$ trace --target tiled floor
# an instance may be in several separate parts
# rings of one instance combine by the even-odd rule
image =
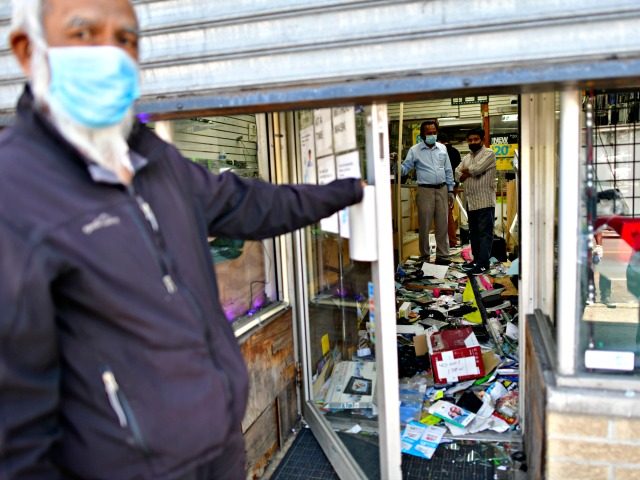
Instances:
[[[431,461],[407,455],[402,456],[403,480],[513,480],[525,477],[523,472],[516,472],[510,467],[499,467],[509,460],[506,451],[500,444],[468,442],[441,445]],[[305,428],[299,434],[271,477],[271,480],[327,480],[338,479],[330,464],[310,430]],[[356,436],[350,440],[341,435],[341,437],[353,455],[361,465],[366,466],[365,471],[371,480],[377,480],[380,476],[376,465],[371,465],[371,458],[376,457],[377,444],[370,442],[359,442]]]
[[[520,480],[525,478],[526,474],[518,469],[511,457],[514,452],[522,449],[520,435],[515,441],[512,437],[487,440],[485,439],[446,441],[440,445],[432,459],[428,460],[408,455],[402,455],[402,480]],[[278,480],[300,479],[321,480],[338,478],[311,431],[304,427],[280,461],[273,474],[266,473],[264,478]],[[378,437],[374,434],[352,434],[342,433],[347,429],[337,426],[336,421],[330,421],[334,430],[341,430],[338,436],[351,455],[360,466],[368,479],[375,480],[380,479]]]
[[[338,478],[315,438],[309,428],[304,428],[299,433],[287,453],[278,466],[276,470],[270,478],[273,480],[330,480]]]

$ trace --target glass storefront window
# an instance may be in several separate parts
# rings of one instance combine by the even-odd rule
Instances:
[[[308,324],[307,351],[310,374],[310,399],[333,431],[339,431],[338,437],[370,479],[379,476],[378,437],[379,431],[376,386],[378,380],[373,312],[370,308],[374,296],[371,263],[351,260],[349,250],[350,236],[349,219],[342,211],[304,230]],[[296,121],[299,127],[299,149],[302,162],[300,179],[305,183],[327,184],[334,179],[366,175],[366,133],[364,108],[356,107],[339,107],[296,112]],[[364,464],[361,455],[363,443],[372,447],[371,456]],[[347,431],[346,425],[359,425],[360,431]]]
[[[625,372],[640,375],[640,330],[639,325],[640,267],[640,137],[638,133],[640,101],[640,90],[611,91],[587,91],[583,98],[583,146],[581,223],[582,227],[580,264],[581,312],[579,364],[584,371],[598,373]]]
[[[229,171],[243,177],[268,179],[269,175],[262,166],[267,162],[259,162],[260,156],[266,156],[266,152],[260,152],[258,147],[259,115],[234,115],[232,116],[206,116],[175,120],[150,125],[161,136],[175,145],[186,158],[217,174]],[[211,266],[216,269],[220,299],[227,319],[231,322],[257,314],[278,300],[275,286],[275,256],[273,240],[257,241],[246,241],[224,238],[210,238]]]

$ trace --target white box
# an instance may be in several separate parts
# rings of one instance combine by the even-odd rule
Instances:
[[[409,313],[411,310],[411,302],[403,302],[399,309],[398,313],[398,317],[408,319],[409,317]]]

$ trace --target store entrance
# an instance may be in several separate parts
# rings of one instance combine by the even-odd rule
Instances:
[[[520,245],[518,230],[518,168],[520,136],[520,95],[475,95],[389,104],[390,149],[393,177],[394,254],[397,261],[395,279],[400,389],[403,463],[421,463],[415,458],[430,460],[423,468],[425,473],[433,474],[434,460],[451,459],[451,451],[465,451],[468,455],[458,455],[459,468],[465,468],[475,478],[488,478],[513,470],[523,448],[519,421],[520,387],[520,341],[518,288]]]
[[[518,217],[518,155],[520,135],[519,95],[488,95],[369,106],[350,106],[295,112],[291,120],[295,134],[290,145],[296,149],[296,178],[305,183],[322,183],[349,172],[357,163],[361,174],[376,190],[376,207],[360,228],[370,228],[368,242],[379,254],[367,262],[353,257],[350,247],[356,239],[348,237],[339,215],[301,233],[298,246],[299,270],[300,355],[303,367],[302,413],[340,478],[398,478],[400,463],[403,479],[464,470],[472,478],[489,478],[513,471],[523,448],[519,422],[520,369],[518,307],[519,252]],[[413,147],[425,143],[419,128],[425,120],[435,120],[438,131],[437,148],[445,152],[447,166],[456,149],[462,162],[469,153],[469,135],[482,128],[480,154],[492,164],[482,172],[467,158],[474,177],[486,176],[491,215],[486,271],[481,274],[465,271],[461,265],[474,262],[474,200],[462,181],[443,188],[454,193],[454,205],[445,212],[446,258],[438,254],[436,225],[429,225],[430,248],[427,255],[420,248],[418,197],[421,182],[413,169],[403,172],[402,164]]]

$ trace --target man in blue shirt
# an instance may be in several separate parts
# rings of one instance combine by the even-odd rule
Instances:
[[[402,165],[402,175],[408,174],[410,170],[415,168],[418,186],[416,201],[418,207],[419,221],[419,241],[420,255],[428,262],[430,253],[429,233],[432,222],[435,221],[436,252],[436,264],[449,264],[448,223],[448,207],[453,204],[454,177],[446,146],[437,142],[437,122],[433,120],[427,120],[421,124],[420,131],[421,140],[410,149]]]

